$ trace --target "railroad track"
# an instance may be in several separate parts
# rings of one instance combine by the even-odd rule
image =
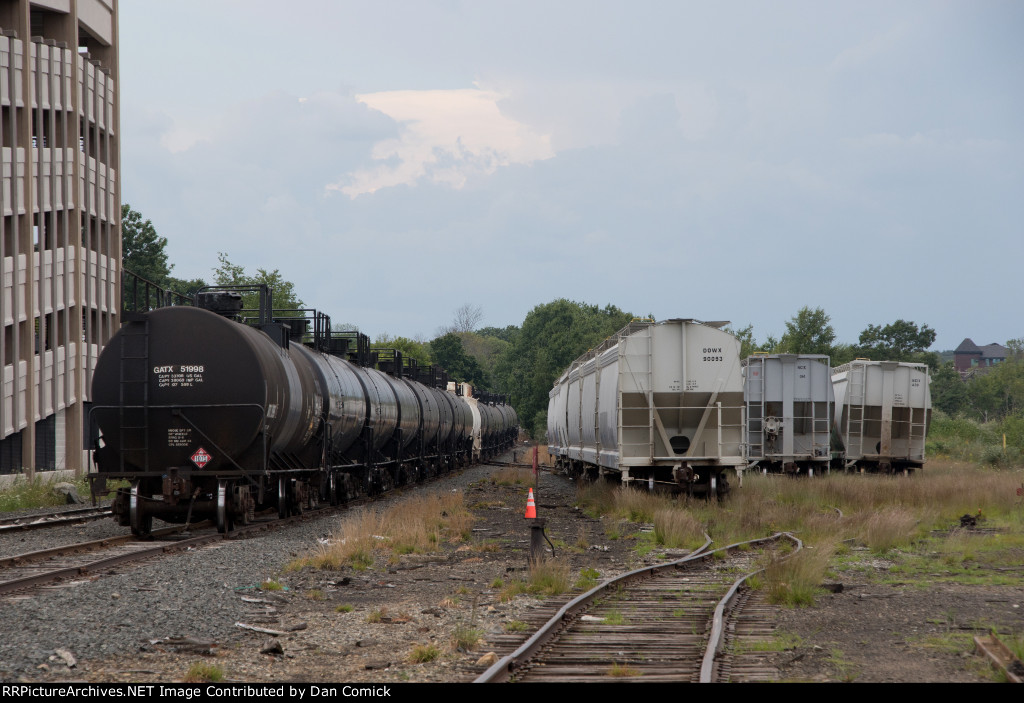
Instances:
[[[380,497],[395,496],[397,492],[389,492],[380,496],[360,496],[337,506],[322,504],[285,518],[277,517],[277,509],[271,509],[258,514],[255,521],[243,527],[236,527],[228,533],[218,533],[212,521],[208,520],[184,526],[175,526],[153,531],[149,538],[141,539],[130,534],[61,546],[0,559],[0,595],[23,591],[65,580],[92,576],[112,567],[173,552],[186,550],[225,539],[240,539],[296,522],[346,510],[369,503]],[[433,477],[425,483],[432,483],[443,477]],[[111,516],[109,510],[97,517]],[[51,520],[48,525],[59,524]]]
[[[282,519],[276,516],[276,510],[261,512],[253,523],[226,534],[218,533],[211,520],[193,523],[188,526],[175,526],[153,531],[149,539],[141,539],[129,534],[60,546],[0,559],[0,595],[23,591],[69,579],[92,577],[113,567],[166,554],[190,549],[227,539],[237,539],[252,536],[260,532],[319,516],[338,509],[326,506]]]
[[[111,511],[109,507],[89,507],[69,510],[59,510],[27,516],[0,518],[0,533],[11,531],[38,529],[67,524],[81,523],[111,516]]]
[[[707,682],[756,679],[766,673],[732,659],[730,640],[738,636],[763,634],[771,630],[757,608],[744,610],[751,595],[742,583],[757,571],[766,554],[785,541],[801,547],[800,541],[786,532],[768,538],[740,543],[712,551],[703,551],[673,562],[636,570],[609,580],[566,604],[513,652],[503,658],[474,680],[479,683],[512,681],[583,682]]]
[[[22,591],[64,580],[91,576],[118,565],[174,551],[184,550],[223,539],[223,535],[216,533],[208,522],[192,525],[192,529],[200,529],[202,534],[192,537],[182,537],[183,527],[174,527],[155,531],[153,540],[141,540],[131,535],[125,535],[61,546],[0,559],[0,595]]]

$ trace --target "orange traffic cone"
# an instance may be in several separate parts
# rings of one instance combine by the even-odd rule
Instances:
[[[535,503],[532,488],[530,488],[528,496],[527,505],[524,517],[528,519],[537,517]]]

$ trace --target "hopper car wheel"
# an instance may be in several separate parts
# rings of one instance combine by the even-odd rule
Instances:
[[[129,502],[129,512],[131,529],[133,534],[138,537],[146,537],[150,535],[152,531],[153,518],[151,513],[147,513],[145,502],[145,497],[142,492],[140,479],[131,483]]]
[[[225,534],[233,528],[232,511],[233,507],[232,502],[232,493],[233,487],[232,482],[223,479],[218,481],[216,513],[216,521],[218,533]]]

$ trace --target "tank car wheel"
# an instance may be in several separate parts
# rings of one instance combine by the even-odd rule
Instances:
[[[129,499],[129,516],[131,529],[133,534],[138,537],[147,537],[151,535],[152,531],[153,519],[152,514],[147,513],[145,504],[145,496],[141,493],[141,480],[135,480],[131,485]]]
[[[310,483],[304,483],[303,485],[305,496],[304,500],[300,500],[300,508],[307,510],[314,510],[318,508],[319,504],[319,498],[320,494],[319,489]]]
[[[233,482],[223,479],[218,481],[216,512],[216,523],[218,533],[225,534],[233,528],[232,510],[233,512]]]
[[[328,499],[331,506],[336,506],[339,504],[338,487],[338,480],[337,473],[333,470],[328,472],[327,487]]]
[[[277,500],[278,508],[278,514],[280,519],[287,518],[290,514],[290,502],[289,497],[290,479],[282,475],[278,480],[278,496]]]

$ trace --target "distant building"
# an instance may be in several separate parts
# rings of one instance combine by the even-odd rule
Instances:
[[[118,0],[0,0],[0,261],[3,285],[0,318],[0,475],[27,469],[83,469],[87,463],[87,443],[84,436],[92,374],[99,351],[119,325],[120,227],[118,48]]]
[[[1009,354],[1009,350],[1005,347],[995,343],[983,346],[976,345],[970,338],[966,338],[957,348],[954,352],[954,365],[956,369],[963,377],[973,373],[984,372],[990,367],[997,363],[1005,361]]]

